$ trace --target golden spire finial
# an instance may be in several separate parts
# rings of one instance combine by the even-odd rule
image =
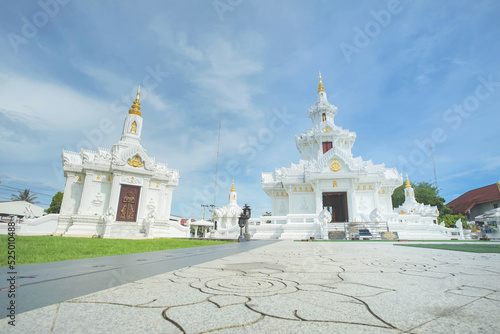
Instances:
[[[140,101],[140,85],[139,88],[137,92],[136,98],[133,104],[132,105],[132,109],[129,110],[129,114],[134,114],[140,116],[141,116],[141,113],[140,108],[141,110],[139,99]]]
[[[234,180],[233,179],[231,190],[231,192],[235,192],[234,184]]]
[[[411,186],[410,182],[408,178],[408,175],[406,175],[406,187],[404,188],[411,188]]]
[[[319,80],[318,91],[317,91],[318,93],[322,91],[324,92],[324,87],[322,82],[321,73],[320,71],[319,74]]]

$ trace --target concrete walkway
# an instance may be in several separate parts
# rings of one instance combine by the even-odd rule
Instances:
[[[17,315],[15,329],[8,325],[6,319],[0,320],[0,332],[38,333],[315,333],[500,333],[500,254],[481,254],[406,247],[384,242],[304,242],[282,241],[237,254],[144,279]]]
[[[235,243],[198,247],[112,256],[16,266],[15,271],[17,273],[15,281],[16,289],[16,313],[18,314],[92,293],[171,271],[206,262],[243,252],[278,241],[269,240],[246,243]],[[6,267],[1,267],[0,272],[0,309],[9,306],[9,299],[10,282],[2,277],[10,277],[10,270]],[[0,313],[0,318],[8,315]]]

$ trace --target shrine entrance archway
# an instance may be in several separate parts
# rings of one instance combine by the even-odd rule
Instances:
[[[347,222],[349,218],[348,219],[347,192],[326,192],[322,194],[323,198],[323,208],[330,212],[332,216],[332,222]]]

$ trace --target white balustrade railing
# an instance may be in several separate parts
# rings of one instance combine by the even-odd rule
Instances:
[[[255,226],[267,224],[287,224],[292,223],[309,224],[313,224],[318,216],[317,214],[291,214],[284,216],[263,216],[256,218],[249,218],[249,226]]]

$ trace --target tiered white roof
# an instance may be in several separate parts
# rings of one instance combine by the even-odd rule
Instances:
[[[224,207],[218,208],[215,211],[215,216],[218,218],[235,218],[240,216],[242,212],[242,208],[237,204],[237,194],[234,187],[234,181],[233,181],[229,196],[228,204]]]
[[[335,178],[357,178],[369,182],[379,182],[391,187],[396,187],[402,183],[402,175],[394,168],[385,168],[385,164],[374,165],[371,160],[365,161],[360,157],[353,157],[351,150],[356,139],[356,133],[336,125],[334,119],[338,111],[337,107],[328,102],[327,95],[324,89],[320,73],[316,103],[308,109],[308,114],[314,124],[312,128],[300,134],[295,136],[296,146],[302,156],[298,164],[291,163],[290,167],[277,168],[274,173],[262,173],[262,183],[264,190],[279,188],[288,183],[309,182],[319,179],[323,179],[332,177],[330,166],[333,160],[340,163],[341,169],[335,173]],[[324,153],[323,148],[324,143],[331,143],[331,149]]]
[[[119,171],[130,172],[147,175],[156,180],[169,181],[173,184],[177,184],[179,179],[179,172],[176,170],[168,169],[166,164],[156,162],[154,157],[149,157],[146,150],[142,146],[140,142],[142,130],[142,115],[140,109],[140,87],[139,89],[136,98],[125,120],[121,140],[110,150],[99,148],[95,151],[83,149],[79,152],[72,152],[63,150],[62,154],[63,162],[63,168],[65,172],[81,172],[84,170],[92,170],[106,172]]]

